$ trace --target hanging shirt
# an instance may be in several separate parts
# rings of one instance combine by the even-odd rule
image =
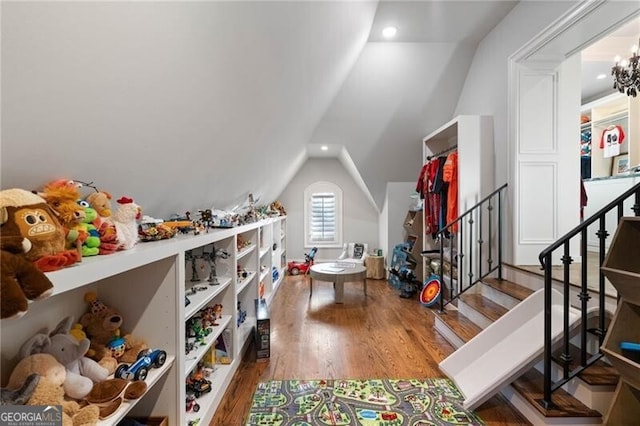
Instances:
[[[426,183],[426,175],[428,171],[429,166],[429,162],[425,163],[421,169],[416,185],[416,192],[419,194],[421,199],[425,199],[426,197],[427,190]]]
[[[610,126],[603,130],[600,141],[600,148],[604,150],[603,156],[607,158],[616,156],[620,154],[620,144],[622,144],[625,137],[625,135],[622,127],[618,125]]]
[[[455,151],[448,155],[443,167],[443,180],[448,183],[446,218],[446,223],[452,223],[458,216],[458,153]],[[455,223],[450,230],[453,232],[457,232],[458,227],[458,223]]]
[[[440,194],[433,192],[437,174],[440,162],[438,158],[430,159],[425,176],[425,181],[424,186],[427,192],[426,193],[424,205],[424,228],[426,233],[431,233],[433,237],[438,230],[438,225],[440,213]]]

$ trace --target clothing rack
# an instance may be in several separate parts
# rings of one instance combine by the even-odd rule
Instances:
[[[453,145],[453,146],[443,150],[437,153],[433,154],[427,156],[427,161],[431,160],[433,158],[438,157],[444,154],[457,150],[457,145]]]

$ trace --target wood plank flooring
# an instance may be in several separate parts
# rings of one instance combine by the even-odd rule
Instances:
[[[344,304],[334,304],[333,284],[315,280],[313,296],[309,298],[308,282],[301,276],[287,276],[271,305],[271,359],[267,362],[256,362],[254,348],[250,347],[209,426],[239,426],[245,423],[257,382],[274,379],[369,378],[423,378],[446,377],[438,368],[438,363],[454,350],[433,328],[434,319],[431,310],[420,305],[416,299],[401,299],[385,280],[368,280],[368,298],[364,299],[362,283],[345,283]],[[476,410],[488,426],[517,425],[530,425],[501,397],[495,396]]]

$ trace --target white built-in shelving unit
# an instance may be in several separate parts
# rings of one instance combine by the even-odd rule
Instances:
[[[115,425],[126,416],[154,417],[167,416],[171,425],[185,425],[199,417],[201,425],[209,424],[252,337],[256,321],[254,300],[259,296],[259,282],[263,282],[267,301],[272,299],[284,275],[282,259],[285,255],[286,239],[286,217],[275,217],[234,228],[212,229],[199,235],[180,235],[168,240],[138,243],[133,249],[109,255],[86,258],[75,266],[47,274],[55,288],[53,297],[30,304],[27,314],[20,319],[0,321],[0,338],[1,346],[0,373],[5,384],[17,360],[19,348],[30,335],[49,329],[67,315],[72,315],[77,319],[89,309],[83,298],[88,291],[95,291],[103,302],[121,312],[125,321],[120,329],[144,340],[151,347],[164,349],[168,355],[166,363],[160,369],[151,369],[147,378],[148,390],[140,400],[125,402],[114,415],[102,421],[99,425]],[[225,330],[232,335],[232,358],[230,364],[217,365],[209,379],[212,383],[212,391],[197,398],[201,409],[196,413],[185,411],[186,379]],[[215,304],[223,304],[222,316],[201,344],[187,353],[186,322],[203,308]],[[217,284],[209,283],[209,263],[202,256],[215,248],[229,252],[229,257],[215,259]],[[247,313],[245,322],[238,324],[238,301]],[[271,271],[275,265],[280,277],[273,282]],[[238,236],[249,244],[237,249]],[[249,272],[245,277],[238,276],[238,267]],[[199,288],[194,293],[188,291],[193,287]],[[191,301],[187,306],[185,296]]]

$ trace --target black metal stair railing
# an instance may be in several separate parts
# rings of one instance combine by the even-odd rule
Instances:
[[[604,262],[606,250],[606,240],[615,230],[620,220],[625,214],[625,207],[636,216],[640,216],[640,184],[637,184],[622,194],[540,253],[539,258],[544,274],[545,301],[544,312],[544,395],[539,404],[545,408],[552,408],[552,393],[604,356],[599,349],[606,334],[605,285],[605,277],[600,268]],[[561,377],[554,381],[552,374],[553,339],[552,334],[552,268],[554,256],[562,262],[563,324],[561,347],[562,353],[559,358],[562,368]],[[570,266],[574,259],[571,256],[572,243],[579,244],[581,261],[580,274],[580,288],[576,305],[581,311],[579,337],[572,338],[569,324],[571,284],[571,271]],[[591,226],[597,227],[597,231],[593,233],[598,240],[591,245],[597,245],[598,289],[589,289],[588,276],[588,262],[589,230]],[[592,299],[591,305],[596,307],[598,325],[590,327],[588,323],[588,303]],[[588,351],[588,340],[590,334],[599,338],[598,350],[590,355]],[[570,351],[570,345],[578,345],[580,351],[579,360],[573,360]],[[580,364],[571,368],[576,363]]]
[[[445,306],[453,301],[484,278],[496,271],[500,280],[502,278],[503,232],[503,215],[504,193],[507,187],[505,183],[438,231],[435,236],[440,248],[434,252],[439,253],[440,265],[438,274],[441,285],[441,289],[439,297],[440,310],[443,311]],[[425,251],[425,257],[431,251]]]

